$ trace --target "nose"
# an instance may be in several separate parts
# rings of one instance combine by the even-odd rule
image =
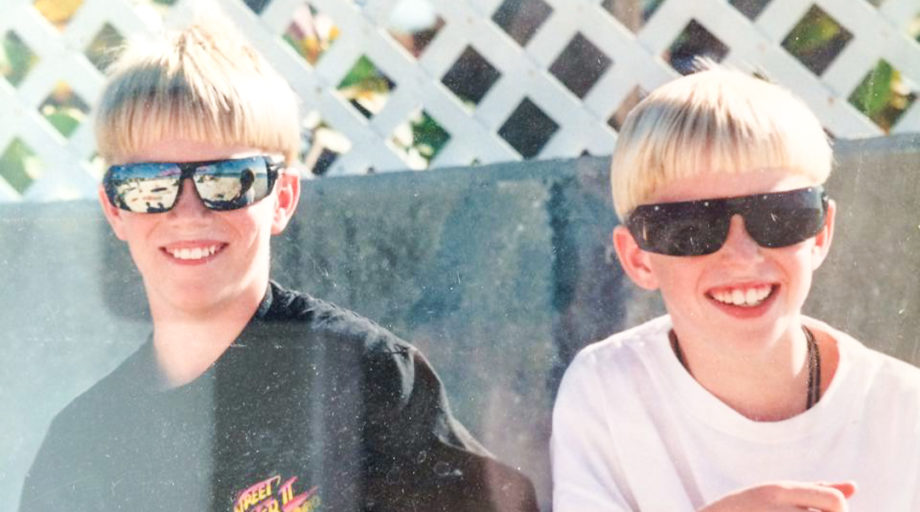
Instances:
[[[719,252],[742,257],[750,257],[755,256],[759,253],[760,247],[745,229],[744,222],[741,215],[736,214],[731,217],[729,231],[725,242]]]
[[[169,212],[175,216],[202,216],[209,212],[202,202],[193,183],[191,178],[185,178],[181,184],[181,189],[175,204]]]

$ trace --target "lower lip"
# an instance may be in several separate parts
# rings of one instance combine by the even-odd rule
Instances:
[[[723,303],[707,296],[711,303],[724,313],[732,317],[746,319],[759,317],[766,313],[778,295],[779,289],[779,285],[774,285],[769,296],[761,303],[755,306],[739,306]]]
[[[206,264],[215,259],[222,252],[225,247],[219,247],[216,252],[206,257],[198,259],[183,259],[177,258],[164,249],[161,249],[162,253],[172,262],[179,265],[188,266],[197,266]]]

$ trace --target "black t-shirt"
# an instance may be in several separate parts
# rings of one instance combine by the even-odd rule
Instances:
[[[439,378],[418,350],[372,322],[326,302],[281,288],[273,282],[256,314],[238,338],[202,376],[183,386],[169,389],[163,386],[150,340],[111,373],[57,414],[26,479],[20,506],[22,511],[45,510],[294,511],[472,511],[537,509],[532,485],[523,475],[496,461],[451,415]]]

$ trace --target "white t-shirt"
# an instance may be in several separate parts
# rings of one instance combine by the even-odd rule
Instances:
[[[840,362],[828,389],[813,408],[785,421],[755,422],[736,412],[700,386],[676,359],[667,337],[672,321],[664,316],[584,348],[566,371],[554,408],[551,446],[555,512],[628,511],[694,511],[730,492],[757,484],[778,480],[827,481],[856,481],[857,492],[849,501],[850,511],[920,512],[920,369],[869,349],[848,335],[819,323],[820,328],[836,338]]]

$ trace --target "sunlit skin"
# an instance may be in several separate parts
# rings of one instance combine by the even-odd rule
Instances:
[[[172,383],[192,380],[217,357],[236,337],[254,313],[268,286],[269,274],[269,248],[271,236],[282,232],[293,213],[299,197],[299,177],[288,170],[280,176],[271,195],[246,208],[230,211],[211,211],[204,207],[190,180],[185,180],[176,205],[168,212],[151,214],[127,212],[111,206],[100,186],[99,198],[105,215],[117,237],[127,243],[144,282],[154,326],[154,342],[162,367]],[[167,138],[143,147],[112,163],[157,162],[186,162],[240,157],[265,153],[255,148]],[[178,257],[184,249],[193,255],[201,256],[186,260]]]

